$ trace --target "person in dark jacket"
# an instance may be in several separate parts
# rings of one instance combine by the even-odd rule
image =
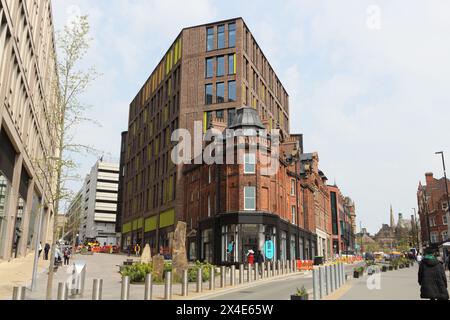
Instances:
[[[50,250],[50,244],[46,243],[44,249],[44,260],[49,260],[48,255],[48,254]]]
[[[449,300],[449,294],[447,288],[447,281],[445,272],[443,264],[438,261],[432,250],[427,249],[419,267],[418,280],[419,284],[421,287],[421,299],[442,300]]]
[[[261,266],[265,261],[265,259],[261,251],[262,250],[259,250],[256,256],[256,262],[258,265],[259,269],[259,273],[262,274],[262,266]]]

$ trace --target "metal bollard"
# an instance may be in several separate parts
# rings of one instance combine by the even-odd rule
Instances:
[[[165,279],[164,296],[164,300],[171,300],[172,298],[172,273],[169,271],[168,270],[165,274]]]
[[[293,269],[295,273],[298,271],[297,268],[297,263],[295,259],[293,262]]]
[[[184,270],[182,276],[182,290],[181,295],[184,297],[188,296],[188,271],[186,270]]]
[[[202,287],[203,283],[202,276],[202,268],[198,268],[197,271],[197,287],[196,289],[197,293],[201,293],[203,288]]]
[[[129,300],[130,286],[130,277],[128,276],[124,276],[123,278],[122,276],[121,294],[121,300]]]
[[[265,265],[264,261],[261,265],[261,279],[264,279],[265,277]]]
[[[313,269],[313,300],[320,300],[320,283],[319,270],[317,269]]]
[[[271,262],[269,262],[271,261],[267,262],[267,266],[266,273],[267,278],[270,278],[271,276]]]
[[[58,285],[57,300],[67,300],[68,296],[68,288],[66,284],[67,283],[59,282]]]
[[[92,300],[98,301],[96,300],[102,300],[102,296],[101,290],[102,292],[102,287],[103,281],[100,279],[94,279],[93,283]]]
[[[244,282],[244,265],[242,264],[240,264],[239,269],[239,284],[243,284]]]
[[[331,285],[331,266],[326,266],[326,279],[327,295],[330,295],[333,291]]]
[[[211,267],[210,272],[209,291],[210,290],[215,290],[215,267]]]
[[[220,287],[223,288],[226,286],[226,268],[225,266],[221,266],[220,271],[221,269],[221,276]]]
[[[334,275],[335,285],[335,289],[336,291],[339,287],[339,278],[337,265],[334,265]]]
[[[276,265],[276,275],[279,276],[280,274],[281,261],[279,260],[277,260]]]
[[[149,301],[152,300],[153,282],[151,273],[150,273],[146,275],[145,280],[145,290],[144,299],[145,301]]]
[[[252,265],[250,264],[248,264],[247,275],[247,281],[248,283],[252,282]]]
[[[292,260],[288,260],[287,262],[288,272],[289,274],[292,273]]]
[[[284,270],[285,274],[288,274],[289,273],[288,266],[288,262],[286,259],[284,262]]]
[[[331,292],[334,292],[336,290],[335,273],[335,265],[331,265],[330,268],[330,284]]]
[[[236,273],[236,269],[235,265],[232,265],[231,268],[230,282],[231,286],[235,286],[236,281],[235,278]]]
[[[254,268],[254,279],[255,281],[259,280],[259,263],[255,263]]]
[[[270,269],[271,267],[271,276],[274,277],[275,277],[276,273],[276,268],[275,261],[271,261],[270,264],[271,264]]]
[[[319,272],[320,290],[320,298],[322,299],[325,295],[325,280],[326,282],[325,275],[325,268],[323,267],[319,267]]]

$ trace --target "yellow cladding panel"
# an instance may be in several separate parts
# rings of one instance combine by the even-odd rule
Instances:
[[[163,228],[174,225],[175,221],[175,210],[173,209],[171,209],[160,214],[160,228]]]
[[[150,232],[156,230],[157,226],[157,216],[153,216],[155,217],[151,217],[145,220],[144,232]]]
[[[122,232],[123,234],[131,232],[132,227],[132,223],[130,222],[131,223],[124,224],[122,227]]]

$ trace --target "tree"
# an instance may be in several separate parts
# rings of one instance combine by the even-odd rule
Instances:
[[[45,117],[49,130],[56,136],[55,156],[51,157],[45,156],[34,161],[40,175],[44,181],[47,200],[54,213],[53,235],[48,273],[47,292],[46,296],[47,300],[52,300],[53,274],[53,268],[58,232],[56,215],[58,215],[61,203],[71,199],[72,193],[67,187],[68,182],[80,178],[76,173],[78,166],[73,159],[73,155],[99,153],[94,147],[75,143],[75,135],[77,127],[83,122],[95,122],[83,116],[88,106],[81,103],[79,99],[93,81],[97,78],[98,74],[93,67],[84,70],[80,68],[80,64],[83,60],[88,50],[90,41],[89,34],[89,24],[87,16],[78,16],[65,26],[63,30],[56,32],[56,41],[57,55],[53,59],[56,65],[57,79],[47,79],[56,97],[49,108],[44,108]]]

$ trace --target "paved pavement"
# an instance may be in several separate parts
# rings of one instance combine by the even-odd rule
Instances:
[[[9,262],[5,261],[0,262],[0,300],[11,299],[13,287],[16,286],[23,286],[21,285],[31,286],[32,273],[34,260],[34,252],[32,252],[25,257],[14,259]],[[43,261],[43,251],[40,260],[39,258],[38,270],[38,274],[42,274],[48,267],[49,261]]]
[[[298,287],[299,290],[303,285],[310,293],[310,299],[312,299],[312,291],[313,287],[312,278],[312,273],[310,272],[305,275],[299,275],[281,279],[277,279],[248,288],[236,289],[223,294],[218,294],[206,299],[211,300],[286,300],[290,300],[290,295],[295,293]],[[353,273],[353,268],[357,265],[345,265],[345,273],[349,275]]]
[[[351,287],[338,298],[341,300],[421,300],[420,295],[420,287],[417,280],[418,268],[418,264],[411,268],[401,269],[394,271],[389,271],[385,273],[379,273],[380,277],[379,288],[374,278],[370,281],[368,281],[369,277],[367,275],[362,278],[352,280]],[[369,286],[366,284],[369,282]]]

